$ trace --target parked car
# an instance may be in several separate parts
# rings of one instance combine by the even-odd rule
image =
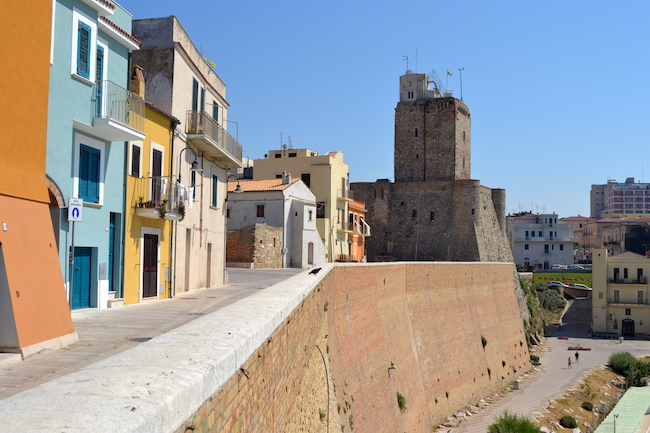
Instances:
[[[555,264],[557,265],[552,265],[551,270],[566,270],[567,268],[567,266],[565,265],[561,265]]]
[[[550,281],[547,285],[548,288],[557,287],[570,287],[565,284],[559,281]]]
[[[583,284],[574,283],[571,287],[584,290],[592,290],[592,289]]]
[[[569,269],[581,269],[579,270],[586,269],[583,266],[579,265],[571,265],[570,264]]]

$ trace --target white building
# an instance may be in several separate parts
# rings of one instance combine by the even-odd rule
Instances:
[[[173,181],[183,185],[187,200],[184,218],[176,223],[172,231],[174,244],[172,285],[175,293],[223,284],[226,280],[225,273],[225,239],[226,235],[225,208],[228,169],[242,168],[242,147],[227,131],[227,112],[229,105],[226,99],[226,85],[205,60],[175,17],[171,17],[133,20],[133,32],[141,43],[141,50],[133,58],[133,64],[143,66],[147,91],[146,99],[181,120],[181,126],[173,141],[172,155],[162,155],[166,164],[171,158]]]
[[[574,236],[573,227],[569,224],[558,224],[558,214],[534,214],[527,212],[523,212],[513,215],[506,216],[506,229],[516,265],[534,265],[538,269],[550,269],[555,265],[569,265],[574,263],[573,251],[578,239]]]
[[[280,249],[282,267],[293,267],[304,268],[322,264],[326,261],[325,245],[316,227],[317,211],[316,197],[301,179],[284,175],[280,179],[230,181],[228,187],[227,218],[228,233],[250,227],[255,224],[265,224],[269,226],[281,228],[281,245],[276,246]],[[272,245],[267,245],[261,248],[273,248],[275,242],[269,241]],[[238,185],[243,192],[235,192]],[[252,250],[260,247],[259,242]],[[232,244],[229,236],[229,249]]]

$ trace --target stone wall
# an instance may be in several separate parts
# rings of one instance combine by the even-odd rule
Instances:
[[[529,354],[514,292],[511,264],[477,263],[396,263],[335,266],[275,330],[231,378],[176,431],[213,432],[300,432],[325,431],[328,420],[330,432],[428,432],[449,414],[488,395],[530,369]],[[406,410],[401,412],[397,402],[397,392],[406,399]]]
[[[276,227],[265,224],[255,224],[230,232],[227,236],[226,261],[230,263],[252,263],[254,268],[282,268],[283,231],[282,227]]]

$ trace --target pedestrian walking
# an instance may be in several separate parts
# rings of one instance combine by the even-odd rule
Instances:
[[[568,368],[571,369],[572,367],[572,360],[570,356],[568,358]]]
[[[579,352],[576,352],[575,355],[575,363],[578,364],[579,364]]]

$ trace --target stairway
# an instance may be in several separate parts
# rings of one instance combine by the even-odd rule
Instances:
[[[108,298],[107,307],[110,308],[119,308],[124,306],[124,298],[115,298],[116,291],[109,291],[108,294]]]

